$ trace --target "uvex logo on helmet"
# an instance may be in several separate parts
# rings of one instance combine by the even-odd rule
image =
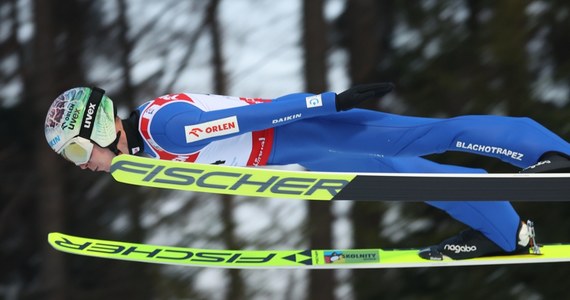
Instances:
[[[184,127],[186,140],[187,143],[193,142],[209,138],[237,133],[240,131],[238,122],[236,116],[233,116],[225,118],[216,120],[202,123],[198,124],[188,125]]]
[[[83,126],[85,128],[91,128],[93,117],[94,112],[95,114],[96,104],[92,103],[89,103],[88,110],[87,108],[86,114],[87,112]]]
[[[62,129],[74,130],[78,119],[80,114],[80,109],[75,108],[75,104],[71,103],[64,117],[64,121],[61,126]]]

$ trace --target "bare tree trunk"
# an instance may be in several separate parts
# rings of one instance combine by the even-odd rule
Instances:
[[[347,7],[340,21],[343,29],[344,45],[348,50],[350,58],[349,67],[349,75],[352,83],[357,84],[377,81],[391,75],[379,73],[382,60],[389,49],[389,42],[393,29],[393,1],[359,0],[347,1]],[[354,243],[357,248],[382,246],[379,234],[379,223],[386,208],[386,204],[376,203],[357,202],[352,206],[351,215],[353,226]],[[377,272],[373,270],[356,270],[351,277],[356,299],[369,299],[376,298],[380,279]],[[367,102],[368,108],[375,109],[375,103]]]
[[[227,94],[227,76],[224,69],[224,65],[222,39],[222,35],[219,22],[217,16],[220,0],[211,0],[206,10],[207,16],[206,16],[211,35],[212,43],[212,63],[214,70],[213,75],[215,93],[223,95]],[[230,249],[235,249],[240,248],[235,236],[235,229],[236,225],[233,218],[234,205],[235,197],[228,195],[221,195],[222,203],[221,218],[224,226],[223,233],[223,239],[226,245]],[[229,277],[229,281],[224,298],[230,300],[239,300],[246,299],[244,281],[240,270],[236,269],[230,269],[226,271]]]
[[[327,87],[327,51],[328,47],[327,38],[327,26],[323,15],[324,7],[323,0],[304,0],[303,5],[303,43],[305,56],[304,63],[304,73],[306,88],[307,92],[318,93],[326,91]],[[309,239],[311,248],[328,248],[332,247],[332,222],[331,203],[310,201],[308,204],[308,215]],[[309,284],[308,299],[317,299],[321,300],[334,299],[334,289],[329,287],[334,287],[334,271],[326,270],[328,271],[313,271],[309,273]]]
[[[379,66],[389,47],[390,40],[394,22],[393,12],[394,8],[393,0],[384,1],[368,0],[352,0],[347,2],[347,7],[341,19],[341,25],[343,31],[344,43],[350,54],[349,71],[349,75],[352,82],[356,84],[364,83],[376,80],[384,75],[379,73]]]
[[[123,101],[126,101],[130,107],[135,104],[133,83],[132,82],[130,57],[133,47],[133,42],[128,37],[128,29],[129,29],[127,13],[127,4],[126,0],[118,0],[119,12],[118,20],[119,34],[119,45],[122,50],[120,54],[120,64],[122,71],[123,84],[122,91]]]
[[[221,216],[224,227],[223,232],[223,239],[228,249],[240,249],[241,247],[235,236],[235,229],[236,225],[233,218],[234,205],[235,197],[228,195],[221,195],[222,201],[222,207]],[[230,269],[226,271],[229,277],[229,282],[224,299],[233,300],[246,300],[246,295],[245,284],[242,276],[242,272],[238,269]]]
[[[216,92],[225,95],[227,92],[227,76],[224,69],[223,49],[221,32],[219,22],[217,16],[219,4],[222,0],[211,0],[211,1],[206,11],[207,15],[206,18],[210,29],[212,42],[212,64],[214,68],[214,88]]]
[[[127,12],[127,0],[118,0],[118,17],[117,21],[118,33],[119,62],[122,73],[122,84],[119,98],[121,102],[129,107],[134,107],[136,104],[134,97],[135,89],[132,82],[130,57],[133,47],[133,43],[128,37],[128,32],[129,26]],[[146,264],[138,264],[131,266],[128,270],[128,275],[131,279],[128,286],[132,286],[133,296],[138,299],[152,299],[154,296],[154,287],[150,272],[154,268]],[[146,238],[146,232],[142,225],[142,217],[145,198],[137,193],[128,195],[128,212],[130,224],[129,236],[129,240],[142,241]],[[119,105],[116,101],[115,105]]]
[[[46,143],[42,131],[38,130],[34,142],[36,150],[35,158],[36,162],[37,192],[36,198],[38,211],[38,235],[41,252],[40,285],[37,292],[42,299],[66,299],[66,282],[65,263],[63,254],[56,252],[46,242],[48,233],[54,231],[61,231],[64,226],[65,215],[64,211],[65,201],[64,185],[62,180],[63,176],[53,176],[62,173],[56,161],[56,157]],[[33,61],[36,68],[34,74],[35,84],[24,89],[31,91],[31,99],[49,99],[56,96],[55,81],[56,68],[55,63],[54,41],[55,41],[53,12],[54,1],[46,0],[34,0],[35,33],[34,56]],[[40,125],[44,118],[47,110],[46,101],[36,101],[34,107],[34,120]]]
[[[324,6],[323,0],[305,0],[303,3],[303,42],[305,59],[304,62],[304,75],[307,92],[318,93],[326,91],[327,87],[327,54],[328,44],[327,37],[328,33],[327,26],[323,16]]]

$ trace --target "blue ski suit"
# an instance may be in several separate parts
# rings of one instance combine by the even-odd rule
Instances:
[[[139,131],[144,140],[144,153],[156,158],[193,162],[246,166],[298,164],[313,171],[428,173],[485,173],[485,170],[452,165],[439,164],[420,157],[425,155],[450,151],[460,151],[494,157],[521,168],[535,164],[544,152],[555,151],[570,155],[570,144],[531,119],[484,115],[478,116],[463,116],[447,119],[412,117],[360,109],[338,112],[335,107],[335,93],[319,94],[291,94],[271,100],[185,93],[166,95],[145,103],[139,107]],[[481,232],[505,251],[514,251],[517,241],[517,232],[521,219],[508,201],[429,201],[428,204],[443,210],[459,221]]]

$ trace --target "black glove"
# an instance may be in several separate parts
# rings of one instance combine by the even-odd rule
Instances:
[[[366,100],[380,98],[392,91],[395,86],[391,83],[375,83],[369,84],[358,85],[351,88],[341,93],[336,96],[336,111],[343,111],[351,109],[355,107]]]

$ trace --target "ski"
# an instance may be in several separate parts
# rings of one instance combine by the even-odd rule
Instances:
[[[124,183],[142,186],[198,192],[277,198],[289,198],[307,200],[404,201],[482,201],[497,200],[520,201],[570,201],[570,174],[563,173],[535,174],[449,174],[369,173],[313,172],[280,170],[264,168],[226,166],[161,160],[130,155],[119,155],[114,158],[110,171],[115,180]]]
[[[56,250],[73,254],[108,259],[149,263],[202,267],[237,268],[283,268],[316,269],[322,268],[335,269],[433,267],[541,263],[570,262],[570,244],[560,244],[544,245],[540,247],[541,254],[524,254],[478,258],[465,260],[455,260],[445,259],[441,261],[424,260],[417,255],[418,249],[396,249],[392,250],[374,249],[341,249],[319,250],[219,250],[164,246],[95,239],[53,232],[48,235],[49,242]]]

